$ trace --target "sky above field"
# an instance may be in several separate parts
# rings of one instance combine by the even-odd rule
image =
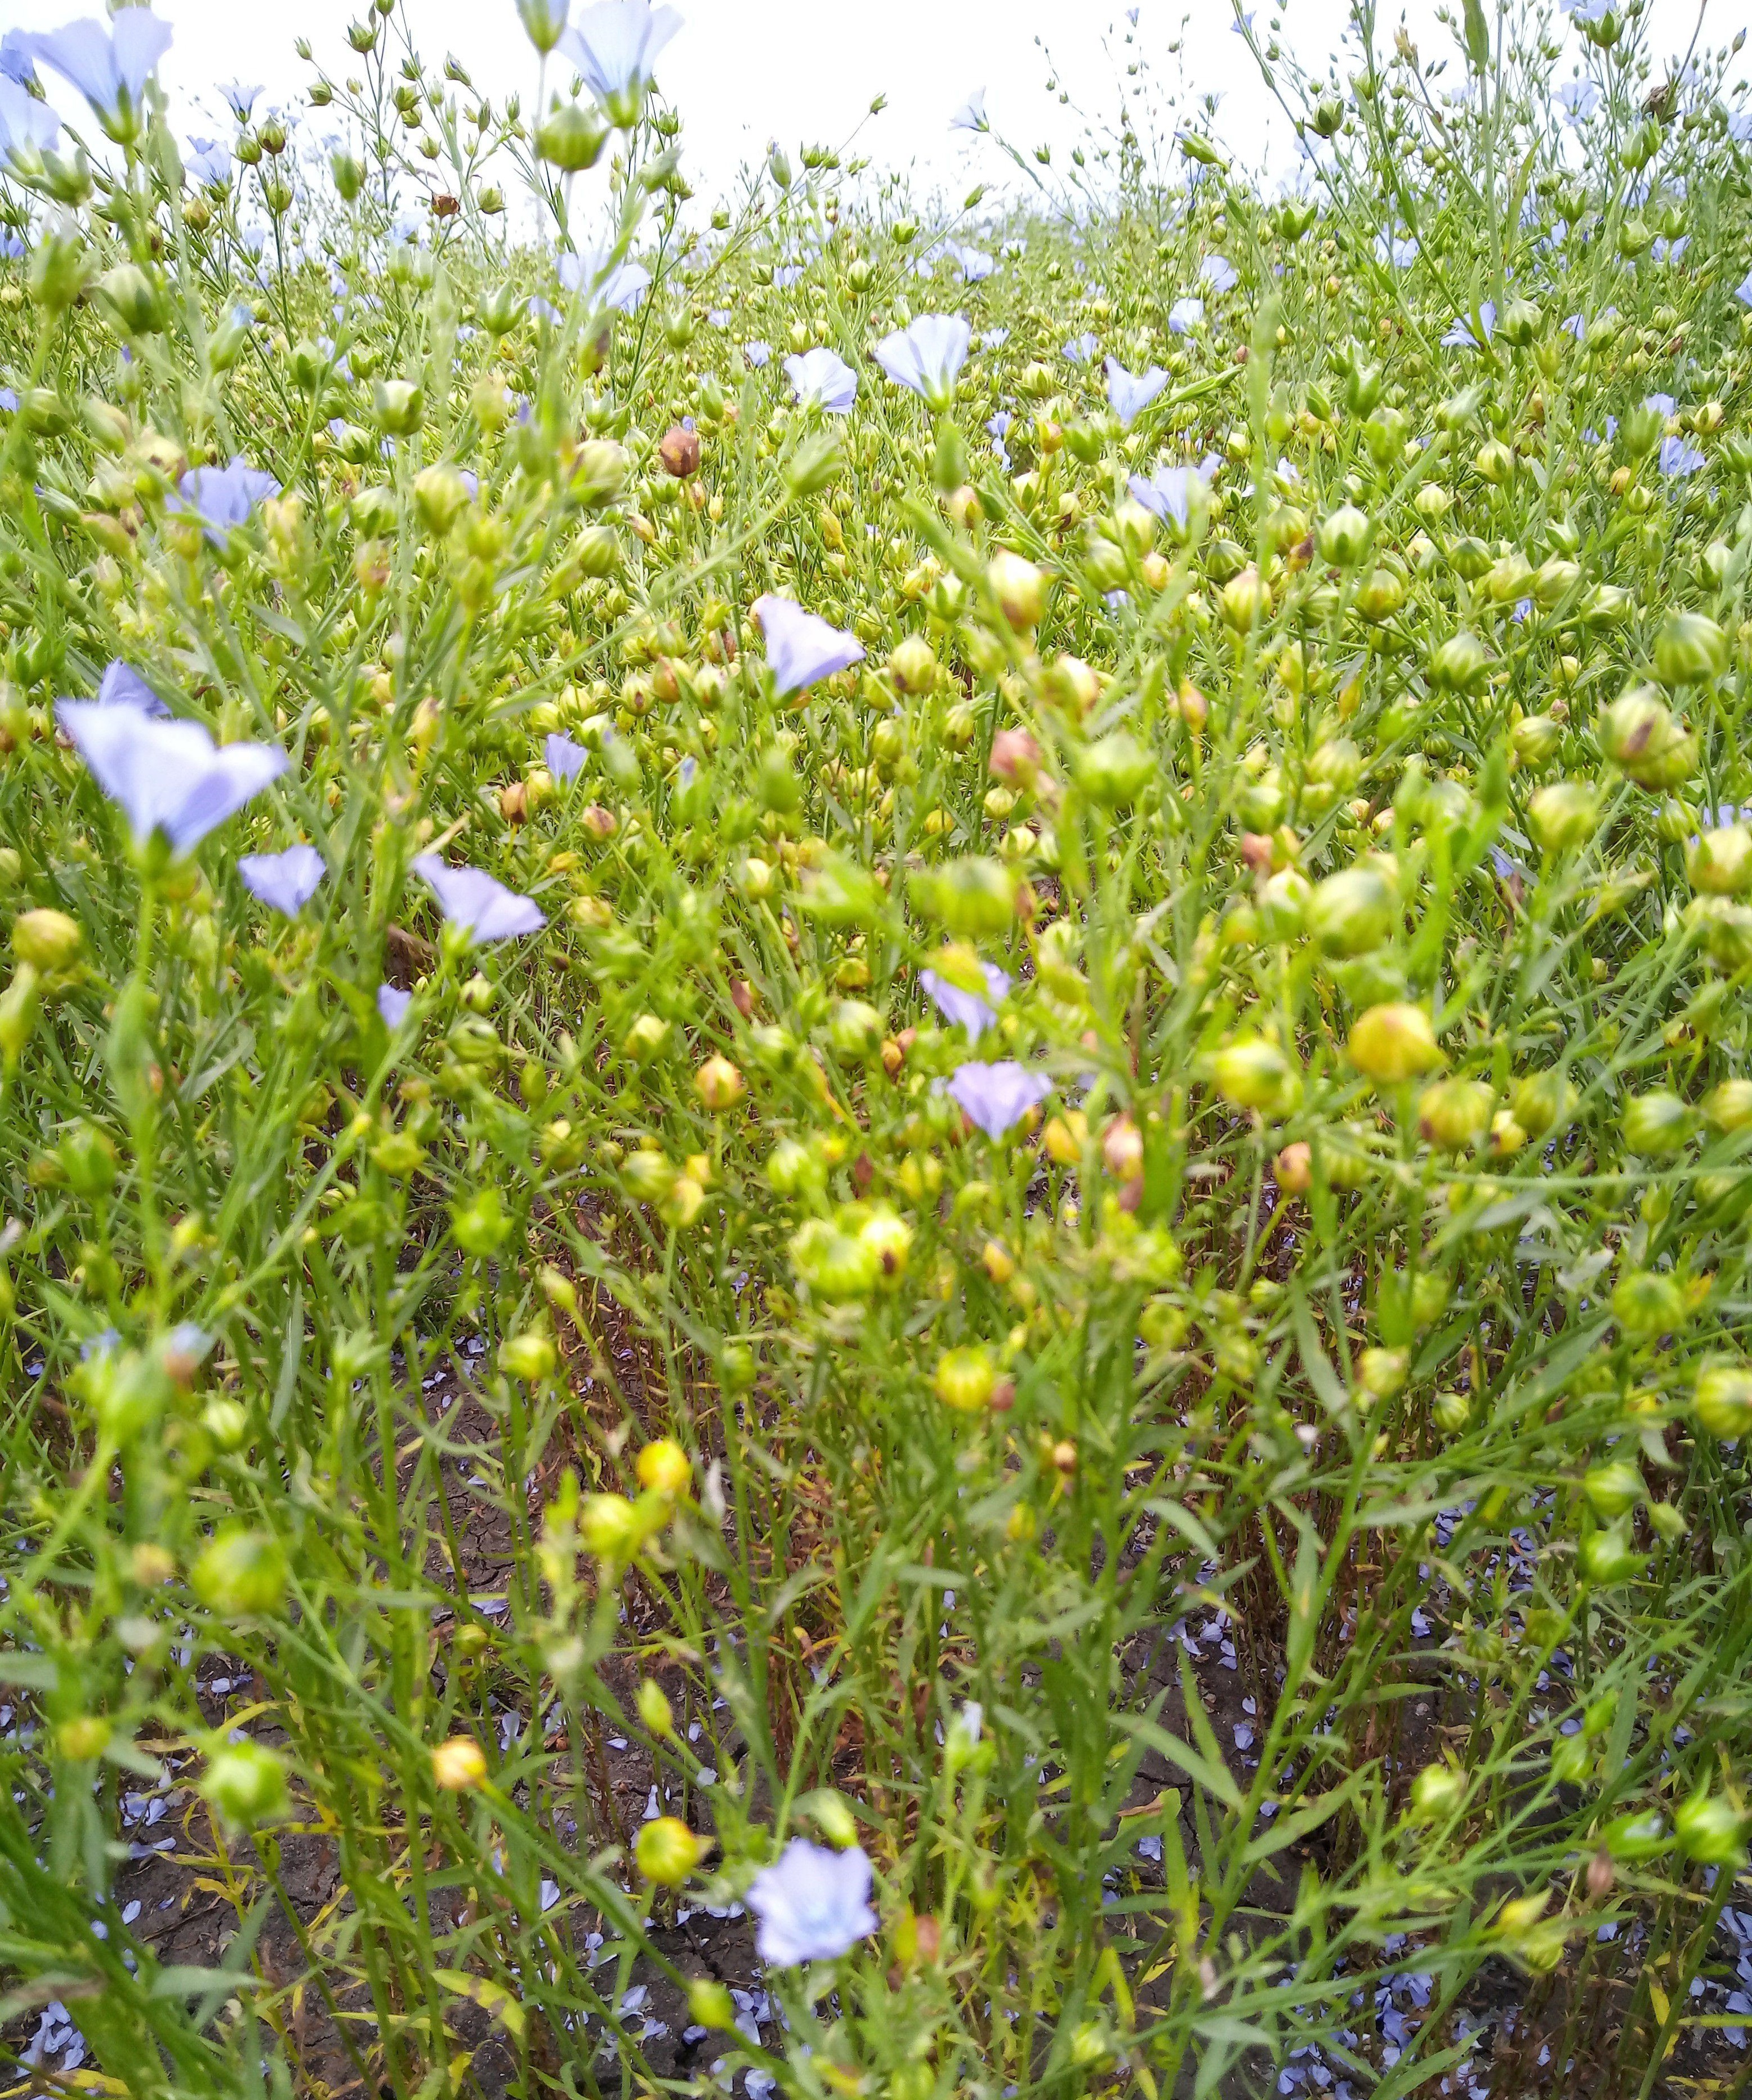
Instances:
[[[950,130],[951,113],[982,87],[994,128],[1026,151],[1049,143],[1060,168],[1092,119],[1098,128],[1116,113],[1128,64],[1141,61],[1153,74],[1164,110],[1168,95],[1220,97],[1214,130],[1246,162],[1286,167],[1291,145],[1224,1],[1141,0],[1133,29],[1123,7],[1048,0],[677,0],[686,24],[664,55],[659,77],[686,118],[686,170],[703,196],[722,193],[774,137],[784,144],[856,143],[881,168],[912,168],[923,189],[952,193],[977,181],[1026,187],[993,141]],[[345,27],[364,0],[301,0],[289,8],[241,0],[157,0],[177,34],[163,71],[192,129],[228,135],[214,86],[236,79],[263,85],[266,102],[295,101],[311,71],[294,57],[293,38],[305,34],[335,72],[345,71]],[[510,0],[415,0],[411,12],[423,51],[435,60],[454,51],[486,93],[533,92],[536,64]],[[1312,68],[1336,48],[1348,11],[1344,0],[1292,0],[1282,11],[1286,40]],[[0,25],[47,29],[90,7],[90,0],[0,0]],[[1697,18],[1689,0],[1654,0],[1659,38],[1683,51]],[[1752,0],[1711,0],[1706,18],[1707,38],[1718,45],[1752,20]],[[1432,0],[1409,0],[1406,20],[1426,54],[1449,46]],[[1556,77],[1570,73],[1576,45],[1572,36]],[[889,104],[877,119],[866,113],[879,92]],[[1384,4],[1381,21],[1395,24],[1398,14]]]

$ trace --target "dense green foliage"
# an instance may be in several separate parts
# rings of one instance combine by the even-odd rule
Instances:
[[[1310,2042],[1356,2094],[1434,2089],[1494,2005],[1493,2089],[1651,2093],[1667,2070],[1732,2078],[1720,1922],[1743,1859],[1751,1634],[1752,771],[1747,161],[1717,60],[1653,70],[1641,17],[1592,8],[1569,42],[1469,5],[1445,72],[1404,42],[1327,84],[1257,55],[1306,124],[1307,201],[1263,199],[1200,133],[1158,170],[1131,109],[1080,214],[938,220],[822,151],[764,168],[737,216],[688,210],[677,117],[642,90],[507,112],[402,55],[397,17],[372,15],[314,96],[351,143],[303,162],[271,120],[189,173],[152,87],[84,155],[15,143],[5,187],[20,253],[0,267],[0,872],[14,962],[0,1004],[0,2002],[18,2047],[51,1998],[130,2093],[319,2090],[318,2057],[395,2096],[724,2086],[748,2065],[801,2096],[1265,2090]],[[677,1948],[677,1908],[727,1912],[795,1837],[874,1877],[875,1930],[766,1972],[789,2025],[760,2027]],[[165,1968],[124,1915],[134,1796],[168,1790],[227,1925],[209,1970]],[[151,721],[118,664],[216,740],[285,754],[204,811],[188,795],[227,764]],[[896,335],[926,313],[964,315],[972,342],[941,386],[896,384]],[[628,1988],[690,1981],[694,2055],[655,2067]],[[315,893],[273,909],[239,855],[317,850]],[[783,360],[821,350],[857,376],[846,410],[797,401]],[[835,668],[790,675],[788,599],[829,624]],[[1543,99],[1560,47],[1594,83],[1565,121]],[[483,907],[415,870],[424,854],[502,884]],[[612,1740],[654,1789],[642,1825],[609,1779]],[[338,1870],[333,1901],[291,1886],[313,1845]],[[1374,2016],[1405,1970],[1423,1979],[1414,2021]]]

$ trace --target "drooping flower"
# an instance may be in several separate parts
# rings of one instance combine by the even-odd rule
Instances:
[[[774,1866],[761,1870],[750,1885],[748,1900],[759,1922],[756,1949],[762,1961],[777,1967],[837,1958],[876,1930],[878,1921],[869,1900],[873,1881],[872,1864],[860,1846],[838,1852],[793,1838]]]
[[[559,49],[569,58],[616,125],[629,126],[637,121],[660,53],[682,26],[682,17],[672,7],[651,8],[647,0],[597,0],[559,39]]]
[[[273,475],[250,466],[239,456],[224,467],[203,466],[185,473],[179,485],[180,501],[173,500],[172,508],[187,508],[200,518],[209,542],[223,553],[227,545],[230,530],[244,523],[255,504],[279,492],[280,484]]]
[[[839,629],[787,598],[767,593],[757,601],[752,609],[761,624],[769,664],[781,695],[797,692],[863,660],[865,651],[854,635]]]
[[[1092,332],[1086,331],[1062,345],[1062,354],[1068,361],[1079,365],[1087,364],[1093,360],[1099,350],[1098,338]]]
[[[1046,1074],[1033,1071],[1014,1060],[994,1062],[969,1062],[960,1065],[947,1083],[946,1091],[977,1127],[994,1139],[1000,1138],[1052,1091],[1053,1082]]]
[[[1168,325],[1172,333],[1181,335],[1188,334],[1203,320],[1205,310],[1203,298],[1186,294],[1176,301],[1168,315]]]
[[[548,770],[557,782],[568,783],[576,779],[589,763],[589,753],[586,748],[561,733],[549,733],[545,739],[544,755]]]
[[[73,22],[57,31],[32,36],[28,42],[32,55],[63,76],[91,105],[106,133],[120,143],[133,139],[138,132],[143,115],[144,84],[172,40],[172,30],[145,7],[124,7],[108,24],[87,18]]]
[[[223,145],[205,138],[191,138],[188,164],[190,170],[204,185],[217,189],[229,183],[232,168],[232,155]]]
[[[1000,1003],[1009,990],[1010,981],[1005,972],[990,964],[981,965],[988,998],[967,990],[929,968],[920,972],[920,983],[938,1009],[951,1024],[965,1028],[970,1039],[976,1040],[984,1030],[995,1024],[995,1003]]]
[[[990,127],[985,106],[986,90],[982,87],[973,92],[950,118],[950,129],[978,132],[987,131]]]
[[[744,355],[749,365],[755,369],[762,369],[770,363],[772,355],[771,346],[761,339],[753,339],[744,345]]]
[[[819,346],[803,354],[787,356],[783,366],[792,384],[799,404],[840,414],[850,411],[856,395],[858,382],[856,373],[831,349]]]
[[[10,79],[0,77],[0,158],[29,163],[56,145],[60,132],[59,121],[53,109]]]
[[[386,1026],[392,1031],[398,1028],[405,1017],[413,1000],[413,994],[386,982],[380,985],[376,995],[377,1009]]]
[[[1135,474],[1128,478],[1128,492],[1137,502],[1157,517],[1185,528],[1193,501],[1204,492],[1204,479],[1197,469],[1189,466],[1166,466],[1158,468],[1148,478]]]
[[[631,311],[638,307],[651,280],[649,271],[631,261],[616,262],[609,253],[599,250],[561,255],[557,266],[559,280],[568,291],[581,293],[614,311]],[[605,4],[623,4],[623,0],[605,0]]]
[[[107,667],[100,680],[96,699],[99,704],[130,706],[157,719],[170,720],[170,710],[138,672],[120,660],[115,660]]]
[[[277,854],[240,856],[237,863],[238,876],[250,893],[288,918],[296,917],[328,873],[322,854],[308,844],[299,844]]]
[[[0,78],[28,87],[36,80],[30,35],[24,30],[14,29],[0,36]]]
[[[163,831],[176,855],[186,854],[287,768],[287,756],[276,747],[241,741],[218,748],[205,729],[195,721],[156,720],[137,705],[63,699],[57,705],[57,717],[104,793],[126,816],[137,845],[143,849],[157,832]]]
[[[1239,280],[1238,271],[1225,256],[1214,253],[1203,258],[1199,274],[1199,282],[1219,297],[1233,289]]]
[[[416,857],[412,867],[433,890],[445,921],[462,929],[474,942],[491,943],[538,931],[546,924],[545,915],[533,899],[510,890],[485,871],[470,867],[452,868],[432,853]]]
[[[1662,439],[1658,454],[1660,470],[1667,478],[1686,478],[1703,468],[1706,463],[1706,455],[1700,450],[1689,445],[1682,436],[1670,435]]]
[[[1481,333],[1476,334],[1465,316],[1459,316],[1440,340],[1443,346],[1461,347],[1476,350],[1493,339],[1496,319],[1496,307],[1494,302],[1487,299],[1481,302],[1477,311],[1476,318]]]
[[[874,356],[889,378],[920,395],[935,410],[947,409],[953,398],[955,382],[971,344],[971,326],[964,316],[929,314],[919,316],[906,329],[889,334],[875,347]]]
[[[1108,399],[1123,428],[1128,430],[1138,415],[1156,399],[1167,382],[1167,373],[1153,364],[1141,374],[1133,375],[1110,355],[1105,361]]]

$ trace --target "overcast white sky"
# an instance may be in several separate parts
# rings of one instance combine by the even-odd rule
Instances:
[[[1225,0],[1141,0],[1131,48],[1123,7],[1097,0],[676,0],[686,24],[663,56],[659,78],[686,117],[685,172],[704,196],[724,189],[743,159],[764,152],[767,142],[840,143],[854,130],[876,93],[889,95],[888,110],[864,125],[858,143],[882,167],[915,166],[927,188],[1016,178],[991,141],[949,132],[948,117],[972,90],[984,86],[993,125],[1025,148],[1050,141],[1060,162],[1083,130],[1076,104],[1097,117],[1113,115],[1125,65],[1142,55],[1162,84],[1222,96],[1216,131],[1251,161],[1272,136],[1270,109]],[[300,0],[286,7],[249,0],[156,0],[176,37],[162,71],[197,131],[204,129],[189,106],[218,83],[241,77],[295,108],[311,71],[294,57],[293,39],[303,33],[337,74],[346,70],[346,25],[367,0]],[[410,12],[424,51],[433,60],[454,51],[485,92],[534,91],[535,62],[510,0],[413,0]],[[1314,67],[1335,47],[1348,11],[1343,0],[1292,0],[1281,10],[1286,41]],[[98,11],[93,0],[0,0],[0,27],[53,28],[75,15]],[[1653,15],[1664,38],[1683,47],[1697,16],[1692,0],[1653,0]],[[1707,34],[1718,45],[1752,19],[1752,0],[1709,0]],[[1443,43],[1432,0],[1404,0],[1410,28],[1426,53]],[[1048,90],[1048,60],[1036,38],[1050,51],[1074,106],[1064,108]],[[1398,18],[1391,0],[1383,0],[1384,39]],[[1280,165],[1288,148],[1280,125],[1274,142]],[[1260,29],[1273,11],[1260,0]]]

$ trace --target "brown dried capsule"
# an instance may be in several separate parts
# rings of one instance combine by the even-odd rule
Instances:
[[[668,430],[659,445],[659,456],[665,471],[675,479],[688,479],[699,470],[701,456],[701,444],[697,432],[677,423]]]

